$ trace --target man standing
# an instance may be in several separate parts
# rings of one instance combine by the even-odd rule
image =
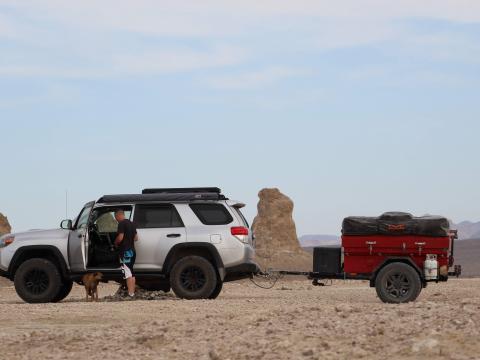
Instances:
[[[129,296],[133,298],[135,295],[135,278],[133,272],[133,268],[136,256],[135,249],[135,243],[138,239],[137,229],[131,221],[125,218],[124,211],[120,209],[115,212],[115,218],[118,223],[117,235],[115,240],[115,244],[119,249],[121,268],[125,279],[127,283],[128,292]]]

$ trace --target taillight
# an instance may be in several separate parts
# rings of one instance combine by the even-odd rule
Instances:
[[[246,227],[232,227],[231,230],[231,234],[237,238],[239,240],[244,243],[248,243],[248,241],[249,229]]]

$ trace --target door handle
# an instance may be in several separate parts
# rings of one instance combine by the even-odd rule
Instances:
[[[170,238],[176,238],[181,237],[181,234],[177,234],[173,233],[172,234],[168,234],[167,237]]]

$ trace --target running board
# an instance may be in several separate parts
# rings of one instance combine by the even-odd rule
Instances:
[[[69,277],[72,280],[76,282],[80,282],[85,274],[95,272],[101,272],[103,275],[101,282],[115,281],[119,281],[123,280],[123,275],[121,269],[100,269],[90,268],[86,271],[81,273],[71,273]],[[157,271],[144,271],[138,270],[140,271],[135,271],[135,277],[139,278],[148,279],[167,279],[166,275]]]

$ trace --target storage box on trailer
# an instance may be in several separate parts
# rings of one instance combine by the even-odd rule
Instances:
[[[335,275],[341,273],[341,256],[342,252],[340,247],[314,247],[313,266],[313,272],[328,275]]]

